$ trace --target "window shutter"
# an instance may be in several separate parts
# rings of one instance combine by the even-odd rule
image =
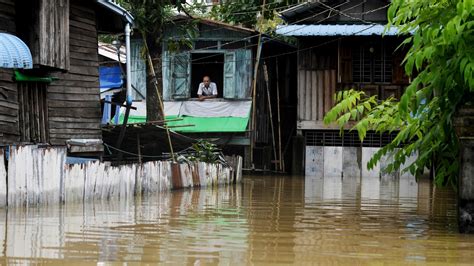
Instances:
[[[224,98],[231,99],[244,99],[250,97],[251,86],[252,68],[252,51],[248,49],[240,49],[225,54],[224,71]]]
[[[66,70],[69,70],[70,65],[69,52],[69,0],[47,0],[39,1],[39,15],[37,21],[37,31],[38,33],[37,40],[32,40],[34,46],[33,51],[34,51],[33,58],[35,64]]]
[[[131,39],[131,79],[133,99],[137,99],[144,100],[146,97],[146,65],[144,60],[141,55],[141,51],[143,46],[143,41],[139,39]]]
[[[232,99],[236,97],[236,87],[235,83],[236,79],[235,80],[236,70],[236,56],[235,52],[229,52],[224,54],[224,82],[223,90],[224,98],[227,98]]]
[[[171,94],[171,82],[172,78],[171,73],[171,62],[172,60],[169,52],[165,50],[162,54],[162,74],[163,94],[163,99],[166,100],[170,100],[172,99]]]
[[[236,65],[235,84],[236,98],[243,99],[250,97],[251,91],[252,66],[252,54],[251,50],[247,49],[236,50]]]
[[[184,52],[182,53],[175,54],[172,56],[171,73],[171,84],[172,98],[177,99],[186,99],[190,97],[190,86],[189,88],[190,80],[190,71],[191,69],[189,65],[190,63],[190,52]]]

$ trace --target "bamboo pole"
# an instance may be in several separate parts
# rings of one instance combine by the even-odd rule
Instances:
[[[273,120],[272,110],[270,92],[270,86],[267,66],[264,62],[263,67],[264,77],[266,84],[266,90],[268,102],[269,114],[270,118],[270,122],[272,137],[272,145],[274,157],[275,160],[278,160],[277,155],[275,140],[275,136]],[[276,161],[275,162],[275,169],[277,169],[276,164],[280,162]]]
[[[164,107],[161,95],[158,89],[157,82],[158,82],[156,76],[151,56],[148,47],[147,42],[145,37],[143,36],[144,45],[146,50],[148,64],[152,73],[154,81],[153,82],[156,91],[158,96],[158,100],[162,114],[164,119],[165,117]],[[174,155],[173,147],[168,127],[165,127],[166,132],[169,146],[171,155],[173,162],[176,162],[176,159]]]
[[[257,50],[256,61],[254,69],[254,74],[252,86],[252,110],[251,133],[252,137],[250,143],[250,161],[252,165],[252,169],[253,167],[253,155],[254,144],[256,136],[256,90],[257,76],[260,59],[261,55],[262,43],[262,34],[260,30],[258,39]],[[262,16],[264,15],[266,0],[263,0],[262,9]]]
[[[137,147],[138,161],[140,165],[142,162],[141,150],[140,141],[140,135],[138,132],[137,137]]]
[[[280,99],[279,80],[279,72],[278,70],[279,66],[278,62],[278,58],[276,58],[276,85],[277,105],[277,112],[278,132],[278,140],[279,160],[279,169],[280,171],[284,171],[284,165],[283,163],[281,141],[282,141],[281,134],[281,128],[280,109]]]

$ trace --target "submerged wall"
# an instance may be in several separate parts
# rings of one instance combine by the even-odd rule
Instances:
[[[411,174],[407,172],[402,174],[400,170],[393,173],[386,173],[383,171],[387,165],[394,161],[390,156],[383,156],[379,163],[371,169],[367,169],[367,164],[374,154],[382,148],[362,147],[321,146],[306,146],[305,151],[305,176],[328,177],[397,177],[401,175],[406,176]],[[414,161],[417,157],[415,153],[407,159],[404,165],[400,166],[403,169]]]
[[[167,161],[155,161],[117,166],[112,166],[109,162],[92,161],[82,164],[66,164],[66,158],[67,150],[62,147],[53,147],[41,148],[35,145],[10,147],[8,160],[5,165],[4,151],[0,149],[0,206],[26,206],[47,205],[61,203],[80,202],[90,200],[100,200],[116,198],[130,198],[138,195],[147,194],[174,189],[229,184],[241,181],[242,157],[229,157],[229,164],[234,167],[225,167],[219,164],[212,164],[199,162],[190,164],[184,163],[180,164]]]

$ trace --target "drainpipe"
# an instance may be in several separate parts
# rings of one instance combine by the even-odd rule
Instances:
[[[132,103],[132,97],[131,76],[131,58],[130,37],[131,30],[130,26],[130,23],[127,23],[125,27],[125,32],[126,52],[126,101],[127,105],[131,105]]]

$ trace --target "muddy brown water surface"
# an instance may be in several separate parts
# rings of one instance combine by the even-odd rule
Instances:
[[[160,263],[201,265],[212,264],[234,265],[249,264],[395,264],[474,264],[474,235],[462,235],[457,233],[455,194],[449,189],[433,188],[428,180],[416,181],[408,179],[389,180],[374,178],[334,178],[247,176],[241,185],[225,187],[175,191],[128,201],[113,199],[109,201],[82,204],[19,209],[0,210],[0,242],[0,264],[49,263],[66,265],[87,264],[120,264],[124,262],[156,264]]]

